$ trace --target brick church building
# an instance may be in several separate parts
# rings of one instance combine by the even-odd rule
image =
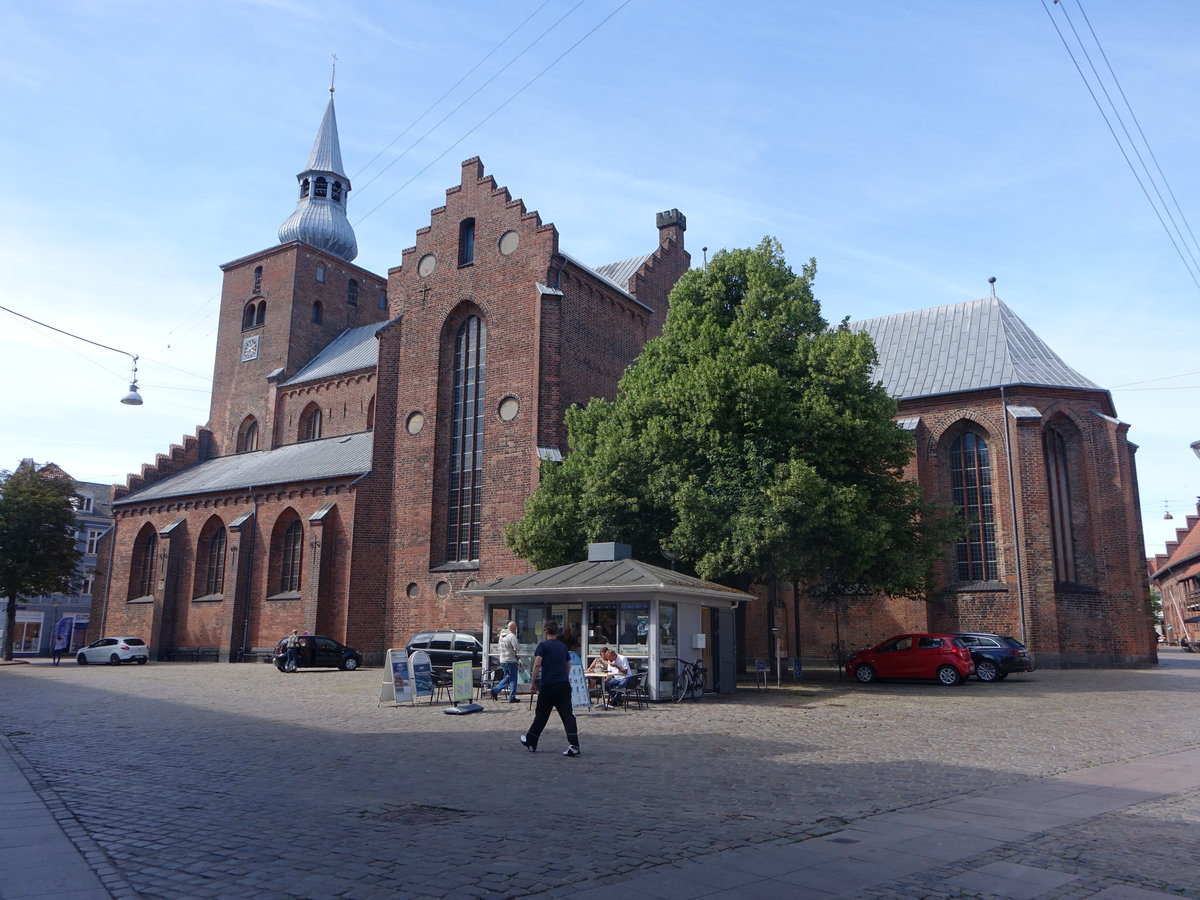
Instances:
[[[258,656],[293,627],[334,637],[363,651],[370,664],[424,627],[480,628],[482,607],[463,588],[530,571],[504,544],[503,534],[537,484],[539,463],[566,453],[564,410],[598,396],[612,397],[623,370],[664,324],[669,290],[689,266],[683,214],[663,211],[643,256],[594,268],[560,250],[558,231],[496,184],[478,159],[464,161],[460,179],[385,278],[355,265],[356,241],[346,213],[351,184],[343,169],[332,96],[276,245],[225,264],[209,422],[116,489],[92,616],[92,634],[142,634],[162,659],[200,653],[231,661]],[[902,421],[917,443],[911,470],[930,496],[955,502],[973,524],[971,534],[946,556],[947,591],[928,603],[779,597],[739,612],[738,658],[798,650],[791,640],[772,646],[769,625],[809,641],[863,643],[904,627],[1000,630],[1025,636],[1043,664],[1134,664],[1154,662],[1132,449],[1107,393],[1066,366],[1001,303],[994,299],[859,323],[880,347],[880,377],[900,402]]]

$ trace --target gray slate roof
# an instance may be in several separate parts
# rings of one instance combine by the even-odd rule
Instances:
[[[375,336],[389,322],[379,322],[345,330],[290,379],[284,385],[291,385],[376,366],[378,362],[378,341]]]
[[[572,264],[596,276],[616,288],[633,302],[650,311],[649,306],[630,294],[628,288],[628,279],[651,255],[636,257],[625,261],[594,268],[564,252],[562,255]],[[628,268],[623,281],[616,280]]]
[[[160,499],[245,489],[253,487],[328,479],[362,474],[370,470],[373,444],[373,431],[288,445],[271,450],[260,451],[207,460],[115,501],[114,506]]]
[[[654,254],[646,254],[622,261],[604,265],[594,268],[595,273],[618,286],[623,290],[628,291],[629,280],[650,258]]]
[[[893,398],[899,400],[1020,384],[1098,390],[1105,390],[1070,367],[997,297],[849,323],[851,330],[869,333],[876,344],[879,360],[875,375]]]
[[[598,593],[624,591],[631,589],[669,591],[679,593],[715,595],[725,599],[753,599],[753,595],[678,572],[668,570],[630,559],[612,561],[580,562],[465,588],[460,593],[490,596],[508,594]]]

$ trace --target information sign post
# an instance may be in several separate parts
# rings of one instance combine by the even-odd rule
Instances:
[[[387,667],[384,678],[381,684],[378,703],[390,701],[396,704],[412,701],[411,683],[409,675],[408,658],[407,650],[403,648],[396,648],[387,650]]]

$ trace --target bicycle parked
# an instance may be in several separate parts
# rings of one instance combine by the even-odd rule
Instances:
[[[673,684],[673,697],[676,703],[689,696],[698,699],[703,696],[706,669],[698,658],[694,663],[678,659],[679,669]]]

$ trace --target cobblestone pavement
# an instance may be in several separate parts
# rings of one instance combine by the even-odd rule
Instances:
[[[637,711],[612,710],[581,717],[582,758],[563,759],[564,742],[555,716],[534,755],[516,743],[531,717],[527,704],[486,704],[482,715],[447,716],[437,707],[392,707],[376,703],[382,670],[278,672],[269,665],[173,664],[121,667],[33,664],[0,667],[0,728],[22,771],[115,896],[357,898],[562,896],[610,884],[618,892],[722,852],[784,846],[959,797],[981,796],[1100,766],[1200,748],[1200,657],[1167,648],[1155,670],[1045,670],[988,685],[973,681],[953,689],[922,683],[855,685],[831,677],[766,692],[744,686],[736,695]],[[974,876],[1035,866],[1072,874],[1070,881],[1026,896],[1133,898],[1150,891],[1200,898],[1200,792],[1163,783],[1153,799],[1057,828],[1002,836],[1005,842],[878,887],[854,892],[861,897],[987,897]],[[654,896],[697,896],[702,892],[680,889]]]

